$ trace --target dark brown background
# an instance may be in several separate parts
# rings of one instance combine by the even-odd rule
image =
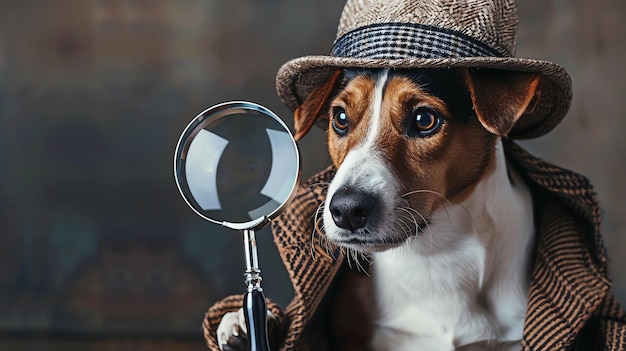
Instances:
[[[179,133],[196,114],[215,103],[241,98],[264,104],[290,123],[291,115],[275,95],[274,76],[279,66],[288,59],[307,54],[326,54],[330,47],[343,3],[336,1],[97,0],[0,0],[0,301],[0,350],[202,350],[200,324],[205,308],[224,295],[243,292],[243,250],[240,236],[209,225],[192,214],[177,193],[172,174],[172,156]],[[519,3],[520,21],[518,56],[541,58],[558,62],[570,72],[574,85],[574,100],[568,117],[552,134],[523,144],[539,157],[587,175],[597,188],[604,212],[604,231],[618,298],[626,304],[626,202],[625,111],[626,3],[618,0],[525,0]],[[265,292],[284,306],[291,297],[290,287],[268,233],[260,233]],[[310,175],[328,164],[323,133],[318,131],[301,142],[305,175]]]

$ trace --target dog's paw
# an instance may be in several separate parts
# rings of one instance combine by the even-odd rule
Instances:
[[[243,309],[242,307],[236,312],[229,312],[224,315],[217,329],[217,339],[219,346],[222,351],[246,351],[247,347],[247,331]],[[272,312],[268,310],[267,312],[268,334],[272,329],[276,321],[276,320]]]
[[[217,329],[217,339],[219,346],[222,351],[246,351],[247,341],[247,333],[243,309],[241,308],[236,312],[229,312],[224,315]]]

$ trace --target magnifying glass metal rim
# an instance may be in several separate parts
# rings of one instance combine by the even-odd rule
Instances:
[[[299,183],[301,174],[301,163],[297,145],[289,129],[283,121],[277,115],[267,108],[261,105],[247,101],[230,101],[218,104],[208,108],[197,115],[186,127],[183,131],[177,143],[174,155],[174,175],[177,187],[186,204],[198,215],[202,218],[212,223],[221,225],[236,230],[255,229],[259,229],[277,216],[291,201],[295,196],[295,189]],[[189,148],[188,140],[193,133],[198,131],[201,125],[207,125],[233,114],[249,113],[250,112],[268,115],[278,122],[290,136],[296,152],[297,171],[287,199],[277,208],[268,215],[245,222],[237,222],[219,221],[212,218],[208,217],[196,209],[188,199],[183,189],[179,175],[181,171],[183,153]]]

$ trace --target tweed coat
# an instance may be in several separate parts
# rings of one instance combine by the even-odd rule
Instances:
[[[607,259],[600,231],[600,210],[592,188],[587,179],[575,173],[552,165],[532,156],[510,140],[504,140],[506,157],[529,183],[533,197],[537,233],[534,264],[530,271],[531,279],[521,350],[595,350],[626,351],[626,314],[610,291],[611,283],[608,272]],[[326,185],[332,178],[335,170],[331,167],[311,178],[300,187],[295,199],[279,218],[272,223],[274,239],[294,288],[294,298],[284,312],[269,300],[268,307],[277,317],[279,326],[270,333],[270,343],[273,350],[336,350],[332,343],[333,337],[329,332],[328,310],[333,297],[332,281],[341,279],[340,269],[345,269],[345,259],[339,250],[329,251],[312,234],[314,213],[325,198]],[[216,341],[216,329],[224,313],[238,310],[242,305],[242,296],[232,296],[219,301],[207,311],[203,325],[206,341],[211,350],[219,350]]]

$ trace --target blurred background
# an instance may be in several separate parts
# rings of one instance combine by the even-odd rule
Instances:
[[[204,311],[219,298],[244,292],[242,235],[209,225],[189,210],[176,190],[172,169],[172,157],[178,137],[189,121],[205,108],[223,101],[244,99],[264,104],[291,125],[291,114],[275,95],[274,76],[280,64],[304,54],[328,54],[344,1],[158,0],[0,0],[0,350],[204,350],[201,327]],[[586,175],[596,187],[603,209],[605,238],[611,260],[615,295],[626,305],[626,136],[626,98],[626,42],[626,3],[619,0],[524,0],[519,2],[518,56],[549,59],[566,67],[574,82],[574,99],[569,115],[549,136],[520,143],[541,158]],[[259,233],[265,293],[284,307],[293,294],[268,230]],[[306,178],[328,164],[324,134],[317,130],[300,142]]]

